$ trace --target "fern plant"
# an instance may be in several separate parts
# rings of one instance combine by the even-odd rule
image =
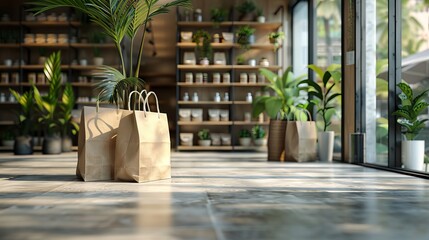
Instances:
[[[116,47],[121,63],[122,71],[106,66],[102,66],[98,69],[102,72],[102,79],[97,85],[101,92],[100,99],[117,103],[122,99],[125,107],[127,104],[125,96],[133,90],[143,88],[143,80],[139,79],[140,68],[142,59],[147,25],[150,20],[154,17],[168,12],[170,8],[178,6],[191,7],[191,0],[178,0],[170,1],[164,4],[160,4],[158,0],[90,0],[38,0],[30,3],[33,7],[30,11],[34,11],[38,14],[57,8],[70,7],[80,11],[89,16],[90,20],[101,28],[107,37],[112,39]],[[126,69],[124,55],[121,46],[122,41],[126,36],[130,38],[132,44],[127,44],[130,48],[128,72]],[[133,46],[135,41],[139,41],[140,44],[137,62],[133,62]],[[140,39],[136,38],[141,28],[143,32]]]
[[[425,128],[425,122],[429,120],[429,119],[419,117],[422,113],[429,105],[429,103],[425,101],[429,89],[424,90],[423,92],[415,96],[411,87],[405,82],[402,82],[397,85],[402,91],[398,96],[401,101],[401,105],[398,105],[398,109],[392,114],[399,117],[397,121],[403,128],[403,133],[407,140],[414,140],[420,132],[421,130]]]

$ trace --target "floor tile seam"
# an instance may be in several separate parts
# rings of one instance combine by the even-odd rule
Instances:
[[[205,191],[206,195],[206,205],[208,214],[217,238],[219,240],[226,240],[226,239],[220,227],[214,214],[212,206],[213,206],[212,202],[209,197],[208,192],[209,191]]]

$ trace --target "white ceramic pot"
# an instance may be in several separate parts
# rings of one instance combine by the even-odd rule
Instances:
[[[423,169],[424,159],[425,141],[423,140],[413,140],[407,141],[409,140],[405,141],[402,141],[401,145],[401,149],[402,153],[401,158],[404,168],[413,170],[422,171]]]
[[[204,58],[200,60],[200,65],[206,66],[209,65],[209,61],[208,58]]]
[[[251,142],[251,138],[239,138],[240,145],[243,146],[249,146]]]
[[[201,146],[210,146],[211,144],[211,140],[198,140],[198,144]]]
[[[267,142],[267,139],[263,138],[259,139],[254,139],[254,142],[255,146],[265,146]]]
[[[99,57],[94,57],[93,60],[93,64],[97,66],[103,65],[104,59],[105,58]]]
[[[265,23],[266,19],[265,16],[258,16],[257,18],[257,22],[261,23]]]
[[[327,131],[325,132],[318,132],[318,146],[319,160],[323,162],[331,162],[333,158],[334,140],[334,131]]]

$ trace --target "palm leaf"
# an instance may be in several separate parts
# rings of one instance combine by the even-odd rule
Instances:
[[[309,65],[308,68],[312,69],[315,73],[316,71],[317,76],[321,79],[323,79],[324,73],[323,69],[313,64]]]

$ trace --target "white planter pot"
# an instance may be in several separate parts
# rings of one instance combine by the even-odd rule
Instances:
[[[99,57],[94,57],[93,60],[93,64],[97,66],[103,65],[104,59],[105,58]]]
[[[327,131],[325,132],[318,132],[318,146],[319,160],[323,162],[331,162],[333,158],[334,140],[334,131]]]
[[[254,139],[254,142],[255,146],[265,146],[267,142],[267,139],[263,138],[259,139]]]
[[[204,58],[200,60],[200,65],[207,66],[208,66],[210,62],[209,62],[208,58]]]
[[[265,16],[258,16],[257,18],[257,22],[261,23],[265,23],[266,19]]]
[[[249,146],[251,142],[251,138],[240,138],[239,141],[241,146]]]
[[[211,140],[198,140],[198,144],[201,146],[210,146],[211,144]]]
[[[410,141],[402,141],[401,145],[401,149],[402,153],[401,158],[404,168],[413,170],[422,171],[423,169],[424,159],[425,141],[423,140],[412,140]]]
[[[2,145],[8,147],[13,147],[14,146],[14,142],[16,141],[12,140],[2,140]]]

